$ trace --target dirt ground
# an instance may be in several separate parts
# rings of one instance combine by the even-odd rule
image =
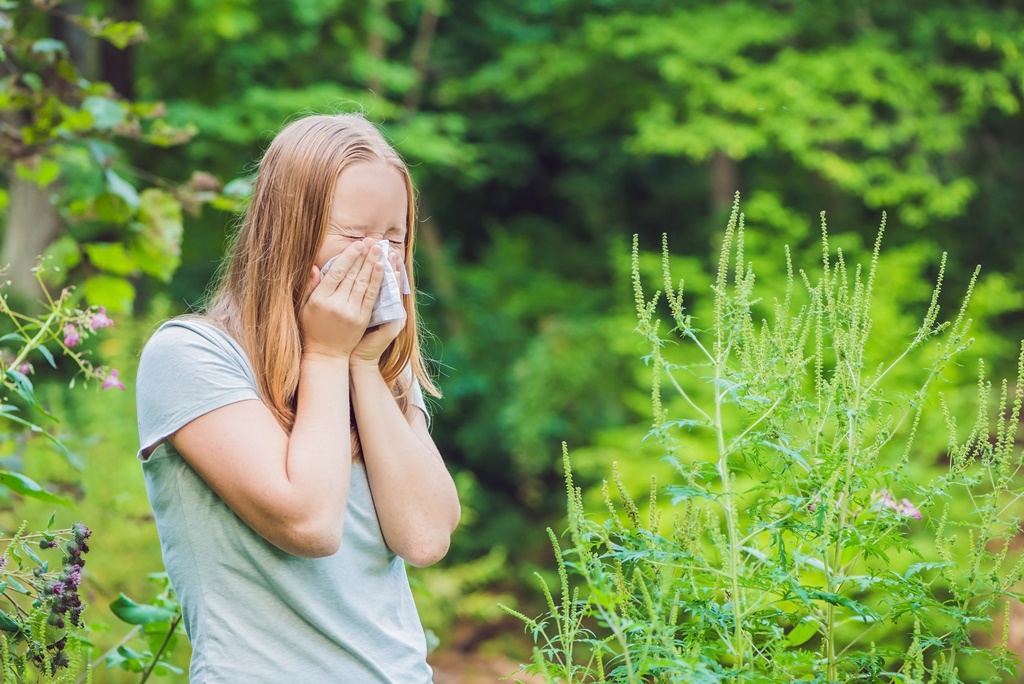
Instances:
[[[543,679],[522,674],[514,674],[518,668],[518,663],[506,657],[450,651],[432,655],[429,659],[434,671],[434,684],[493,684],[501,682],[513,683],[518,680],[526,684],[543,684]]]

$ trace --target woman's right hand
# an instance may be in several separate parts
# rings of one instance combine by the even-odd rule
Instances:
[[[303,354],[325,357],[347,358],[363,336],[382,283],[384,268],[380,261],[381,249],[371,239],[353,242],[331,265],[330,269],[322,276],[314,264],[311,270],[306,300],[300,310],[299,323],[303,338]]]

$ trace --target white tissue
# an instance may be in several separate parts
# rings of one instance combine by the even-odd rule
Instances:
[[[373,327],[385,323],[404,318],[406,314],[402,301],[402,295],[412,294],[404,264],[401,268],[400,280],[388,258],[391,247],[389,240],[381,240],[376,243],[382,250],[380,261],[384,266],[385,271],[378,297],[374,305],[367,327]],[[322,276],[326,274],[332,264],[340,255],[336,255],[327,261],[321,271]]]

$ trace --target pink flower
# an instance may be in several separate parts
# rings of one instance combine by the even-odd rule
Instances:
[[[64,345],[70,348],[79,344],[81,340],[80,334],[76,326],[70,323],[65,326],[64,333]]]
[[[876,500],[883,506],[890,509],[903,516],[919,520],[923,517],[920,511],[909,499],[905,498],[897,502],[887,490],[885,489],[875,493],[872,498]]]
[[[114,326],[114,321],[106,315],[105,307],[100,307],[98,312],[91,317],[90,325],[93,331],[103,328]]]
[[[104,390],[116,388],[117,389],[124,390],[125,386],[118,378],[118,371],[115,369],[111,369],[108,375],[102,385],[102,389]]]
[[[919,520],[922,519],[922,514],[911,501],[905,498],[903,498],[900,503],[899,508],[896,510],[903,515],[909,517]]]
[[[30,375],[34,370],[32,364],[26,361],[19,365],[17,370],[24,375]]]

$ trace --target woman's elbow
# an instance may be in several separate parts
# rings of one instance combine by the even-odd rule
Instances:
[[[441,560],[448,552],[450,545],[450,535],[440,535],[435,538],[423,538],[415,543],[410,545],[399,554],[408,564],[418,568],[429,566]]]
[[[343,535],[343,522],[325,522],[317,523],[312,521],[305,524],[292,526],[287,535],[286,544],[277,545],[287,552],[300,557],[313,559],[331,556],[339,551]]]

